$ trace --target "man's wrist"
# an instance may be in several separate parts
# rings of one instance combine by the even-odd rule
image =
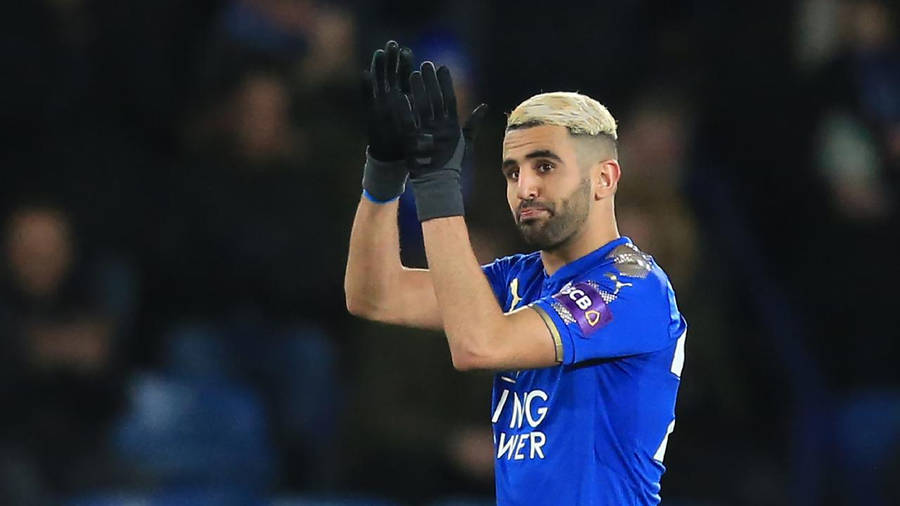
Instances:
[[[402,160],[390,161],[381,161],[372,156],[368,148],[366,154],[366,162],[364,167],[362,184],[363,188],[363,195],[371,201],[377,203],[386,203],[397,199],[404,191],[408,175],[406,161]]]
[[[422,222],[435,218],[464,215],[464,204],[461,189],[459,172],[445,169],[433,172],[412,180],[413,191],[415,196],[418,220]]]
[[[461,189],[461,167],[465,150],[465,141],[461,134],[457,138],[457,142],[450,157],[440,169],[425,170],[411,179],[416,200],[418,218],[420,222],[435,218],[464,215],[464,204]]]
[[[363,189],[362,196],[371,202],[377,204],[386,204],[397,201],[402,195],[398,195],[387,200],[380,200],[376,197],[367,191],[368,190]]]

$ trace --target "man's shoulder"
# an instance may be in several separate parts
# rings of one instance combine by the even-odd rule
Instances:
[[[535,251],[528,253],[519,253],[503,257],[497,260],[507,262],[511,264],[516,264],[524,262],[528,263],[540,260],[540,251]]]
[[[517,254],[499,258],[490,263],[483,265],[482,269],[490,283],[498,298],[502,299],[507,286],[514,280],[519,279],[516,283],[526,283],[533,277],[542,272],[539,252],[530,254]]]
[[[485,265],[484,268],[497,268],[502,269],[508,273],[514,271],[521,272],[525,270],[532,269],[536,266],[542,267],[540,256],[540,251],[529,253],[520,253],[498,258],[490,263]]]
[[[669,288],[669,281],[666,274],[655,261],[652,256],[644,252],[629,241],[616,247],[606,255],[602,261],[592,266],[575,277],[574,282],[585,282],[596,286],[602,292],[619,295],[623,290],[649,297],[654,294],[665,295]]]

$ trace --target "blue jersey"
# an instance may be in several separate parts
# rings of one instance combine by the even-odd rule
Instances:
[[[665,469],[662,463],[669,433],[674,429],[676,396],[683,362],[686,324],[676,305],[674,293],[666,275],[650,256],[639,250],[624,236],[546,276],[539,252],[502,258],[483,267],[502,308],[507,312],[529,306],[540,314],[550,331],[560,365],[540,369],[499,372],[494,378],[492,406],[497,505],[642,505],[659,503],[660,479]]]

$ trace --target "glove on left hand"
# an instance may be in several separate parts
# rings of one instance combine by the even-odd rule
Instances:
[[[414,134],[407,137],[406,154],[420,222],[439,217],[464,215],[464,207],[461,190],[461,173],[463,166],[470,165],[477,131],[487,113],[487,107],[484,103],[477,107],[463,129],[459,127],[455,94],[449,69],[443,66],[436,70],[432,62],[423,62],[420,71],[413,72],[409,77],[413,108],[409,114],[403,114],[404,130],[409,131],[412,127]]]

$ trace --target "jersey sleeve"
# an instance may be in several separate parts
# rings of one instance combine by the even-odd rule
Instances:
[[[499,303],[502,305],[505,296],[506,284],[506,280],[510,271],[510,267],[514,257],[504,257],[482,266],[482,269]]]
[[[619,276],[611,272],[583,276],[566,285],[556,293],[538,300],[531,305],[541,316],[553,336],[557,351],[557,361],[569,365],[593,359],[613,358],[656,351],[671,345],[674,328],[681,320],[672,304],[674,295],[667,280],[653,275],[642,278]]]

